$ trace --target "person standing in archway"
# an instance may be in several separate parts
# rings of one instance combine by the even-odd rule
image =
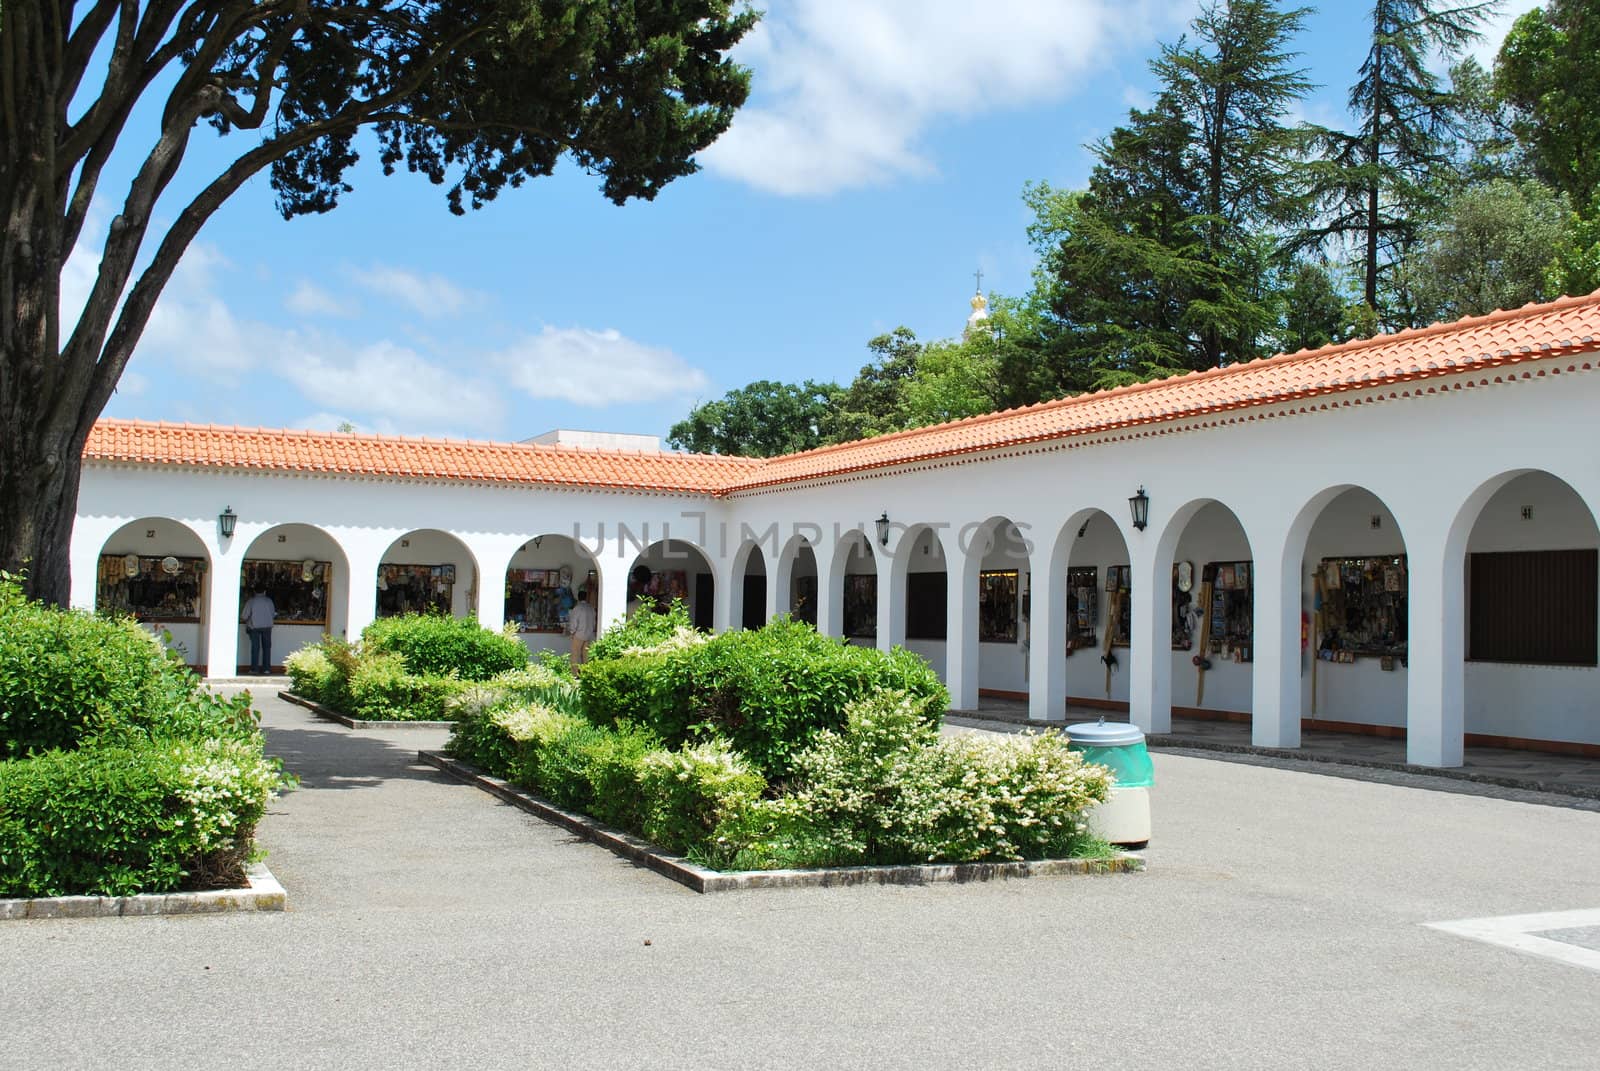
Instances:
[[[250,674],[255,675],[266,675],[272,672],[271,636],[276,614],[275,604],[263,587],[257,587],[251,598],[243,606],[240,620],[245,626],[250,640],[251,656]]]
[[[587,649],[596,636],[597,614],[589,599],[588,589],[579,589],[576,603],[568,614],[567,627],[571,640],[571,660],[574,665],[582,665],[586,661]]]

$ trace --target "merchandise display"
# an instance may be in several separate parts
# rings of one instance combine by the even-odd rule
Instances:
[[[1253,658],[1253,606],[1252,563],[1248,561],[1234,562],[1214,562],[1206,564],[1202,572],[1202,596],[1206,595],[1205,648],[1198,657],[1218,655],[1236,662],[1251,662]]]
[[[1194,630],[1202,614],[1193,597],[1194,570],[1192,561],[1175,562],[1172,571],[1172,589],[1171,650],[1190,650],[1194,642]]]
[[[265,590],[275,608],[274,623],[278,625],[305,625],[326,627],[333,574],[331,563],[311,560],[287,561],[246,559],[242,562],[240,592],[241,606],[258,590]]]
[[[980,571],[979,578],[978,616],[980,642],[1016,643],[1018,638],[1018,609],[1019,571],[1013,570]]]
[[[1105,585],[1108,606],[1107,627],[1112,647],[1131,647],[1131,565],[1107,566]]]
[[[456,577],[455,564],[421,565],[384,563],[379,566],[377,588],[377,617],[385,617],[411,613],[435,612],[448,615],[452,613],[453,589]]]
[[[97,570],[96,607],[98,611],[131,614],[142,621],[170,623],[199,622],[203,596],[203,582],[206,565],[204,558],[129,555],[101,555]]]
[[[574,571],[570,565],[552,569],[511,569],[507,571],[505,587],[504,622],[516,625],[521,632],[553,633],[563,632],[571,609],[576,604],[579,585],[573,583]],[[589,570],[583,587],[591,593],[591,603],[595,604],[596,571]]]
[[[845,576],[844,589],[843,622],[844,633],[847,638],[875,638],[877,634],[877,578],[875,574],[850,574]]]
[[[1099,603],[1098,594],[1098,570],[1095,566],[1069,567],[1067,585],[1067,605],[1068,623],[1066,645],[1068,655],[1077,649],[1094,647],[1098,645],[1097,632]]]
[[[1407,558],[1403,556],[1322,559],[1313,580],[1317,654],[1322,661],[1353,662],[1359,657],[1380,657],[1390,669],[1396,657],[1404,664],[1407,652],[1408,602]]]

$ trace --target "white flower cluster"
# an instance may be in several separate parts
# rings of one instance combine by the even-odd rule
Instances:
[[[179,823],[189,828],[203,851],[225,846],[254,824],[283,783],[275,765],[249,743],[213,739],[175,744],[173,754],[179,762],[181,784],[176,793],[188,806]]]
[[[678,626],[669,637],[655,644],[631,646],[623,649],[621,653],[626,656],[632,656],[669,653],[687,649],[706,643],[710,637],[707,633],[700,632],[692,628]]]

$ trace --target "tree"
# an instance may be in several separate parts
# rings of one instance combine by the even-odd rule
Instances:
[[[1190,26],[1195,37],[1164,48],[1152,67],[1163,87],[1151,108],[1131,110],[1127,121],[1094,147],[1097,162],[1085,191],[1058,191],[1044,184],[1029,186],[1024,195],[1036,217],[1029,233],[1042,261],[1037,287],[1057,320],[1060,337],[1044,349],[1058,365],[1057,383],[1070,390],[1103,387],[1258,357],[1275,316],[1270,281],[1280,254],[1278,236],[1300,221],[1305,205],[1297,166],[1306,142],[1305,130],[1286,121],[1292,104],[1310,88],[1287,45],[1305,18],[1305,9],[1282,10],[1265,0],[1207,4]]]
[[[748,73],[725,57],[757,17],[725,0],[620,5],[606,0],[296,0],[73,4],[8,0],[0,8],[0,199],[6,211],[0,264],[0,569],[28,568],[30,594],[60,603],[68,597],[68,553],[83,447],[177,264],[207,219],[252,177],[266,170],[284,217],[331,210],[346,191],[358,130],[372,128],[386,174],[402,164],[447,188],[450,211],[481,207],[505,189],[550,172],[564,155],[598,175],[609,200],[651,199],[665,184],[696,169],[692,155],[720,135],[748,94]],[[125,159],[134,176],[107,231],[92,292],[75,326],[59,323],[60,274],[110,165]],[[254,131],[245,149],[184,204],[161,205],[202,122],[226,137]],[[134,115],[160,115],[152,143],[136,146]]]
[[[823,443],[822,432],[839,390],[836,384],[808,382],[798,385],[763,380],[728,392],[723,398],[696,405],[685,419],[671,426],[667,442],[676,448],[699,453],[768,457],[815,448]]]
[[[1282,326],[1276,333],[1276,345],[1282,353],[1314,349],[1347,339],[1345,329],[1347,302],[1337,282],[1325,265],[1302,261],[1295,264],[1288,274],[1287,283],[1279,293],[1282,306]]]
[[[823,429],[824,441],[832,443],[851,441],[905,428],[904,395],[906,384],[915,373],[923,346],[910,329],[900,325],[891,332],[871,338],[867,345],[876,358],[861,368],[854,381],[838,393]]]
[[[1441,219],[1423,232],[1414,263],[1419,318],[1424,321],[1446,320],[1517,307],[1556,296],[1549,287],[1556,251],[1567,237],[1570,212],[1563,196],[1536,182],[1515,183],[1499,179],[1464,190],[1449,203]]]
[[[1536,8],[1518,18],[1503,43],[1495,64],[1494,81],[1496,90],[1514,109],[1513,127],[1533,158],[1539,177],[1565,193],[1574,207],[1587,215],[1600,187],[1600,66],[1594,59],[1600,52],[1600,14],[1592,0],[1552,0],[1542,9]]]
[[[1325,132],[1329,158],[1320,168],[1320,192],[1326,215],[1303,236],[1314,245],[1333,239],[1353,240],[1359,247],[1364,301],[1384,319],[1405,327],[1406,315],[1382,317],[1379,294],[1385,272],[1413,245],[1420,223],[1442,194],[1428,182],[1431,173],[1451,166],[1451,134],[1456,115],[1455,101],[1428,64],[1436,52],[1454,58],[1473,42],[1498,0],[1442,8],[1438,0],[1376,0],[1371,13],[1371,43],[1347,102],[1359,123],[1351,133]]]

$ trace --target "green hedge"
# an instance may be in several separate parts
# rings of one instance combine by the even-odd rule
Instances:
[[[656,645],[618,647],[606,658],[588,663],[580,673],[585,713],[599,725],[631,720],[649,727],[673,748],[708,734],[722,736],[772,778],[787,774],[793,757],[819,730],[844,727],[846,706],[858,699],[892,689],[914,696],[930,725],[937,725],[949,697],[932,668],[919,656],[899,648],[887,653],[850,645],[818,634],[811,626],[779,617],[760,630],[730,632],[708,637],[677,628]]]
[[[704,856],[713,832],[729,815],[754,803],[766,785],[763,778],[724,742],[714,741],[674,751],[664,750],[654,733],[627,723],[605,729],[575,716],[537,705],[487,711],[458,721],[448,749],[454,756],[540,794],[563,808],[585,812],[606,823],[645,836],[669,851]]]
[[[1040,859],[1105,854],[1110,847],[1087,834],[1085,816],[1091,806],[1106,799],[1113,779],[1106,767],[1085,763],[1060,734],[943,737],[928,725],[922,700],[892,691],[851,703],[843,731],[823,731],[796,758],[789,794],[727,813],[712,840],[715,855],[737,869]]]
[[[481,627],[473,618],[457,618],[434,614],[412,614],[379,619],[362,630],[361,643],[363,652],[391,653],[401,655],[409,672],[418,676],[455,677],[470,681],[486,680],[504,672],[526,666],[529,660],[528,650],[517,637]]]
[[[56,751],[0,764],[0,896],[115,895],[241,885],[255,826],[282,780],[276,762],[264,758],[258,745],[246,741],[147,740],[136,744],[88,747],[77,751]]]

